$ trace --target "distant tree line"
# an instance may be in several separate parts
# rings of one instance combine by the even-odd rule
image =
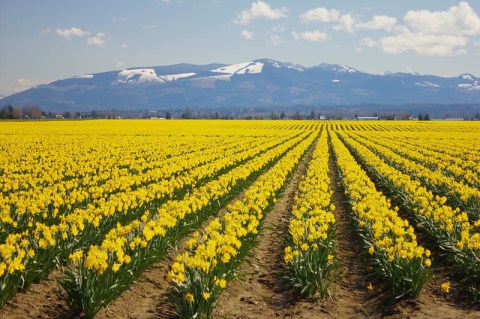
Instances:
[[[291,107],[279,107],[272,110],[272,108],[249,107],[233,108],[226,107],[220,108],[189,108],[191,107],[150,110],[146,109],[114,110],[96,110],[80,112],[69,111],[55,112],[49,111],[44,113],[39,106],[20,106],[4,105],[0,110],[0,119],[37,119],[41,118],[50,119],[104,119],[133,118],[182,119],[236,119],[259,120],[263,119],[282,120],[286,119],[301,120],[305,119],[309,120],[324,119],[328,120],[357,119],[360,117],[377,117],[383,120],[417,120],[427,121],[433,119],[450,118],[455,117],[456,113],[446,113],[441,117],[437,114],[431,115],[423,111],[416,116],[406,111],[397,112],[389,111],[375,111],[367,105],[363,110],[359,108],[338,110],[325,108],[321,108],[310,109],[305,106]],[[480,120],[480,114],[477,112],[469,116],[461,117],[467,120]],[[413,114],[417,113],[413,110]]]
[[[418,120],[425,121],[430,121],[431,119],[428,113],[426,113],[423,115],[420,113],[419,112],[418,119]]]
[[[42,117],[42,109],[38,106],[17,106],[13,107],[12,105],[4,105],[0,110],[0,119],[16,119],[27,118],[38,119]]]

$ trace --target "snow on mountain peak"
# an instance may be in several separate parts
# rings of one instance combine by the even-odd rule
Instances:
[[[286,63],[287,68],[292,69],[297,71],[301,71],[301,72],[305,71],[305,67],[297,63]]]
[[[82,75],[75,76],[72,78],[79,79],[90,79],[94,77],[92,74],[86,74]]]
[[[472,75],[467,73],[460,75],[461,78],[465,80],[469,80],[474,81],[474,79]]]
[[[358,71],[345,65],[338,65],[336,69],[336,71],[337,71],[341,73],[355,73]]]
[[[349,74],[358,72],[357,70],[352,68],[345,65],[331,64],[323,63],[316,66],[317,67],[327,71],[332,71],[338,73],[349,73]]]
[[[440,87],[440,85],[432,83],[427,81],[422,81],[424,82],[417,82],[413,85],[425,87],[436,87],[436,88]]]
[[[470,82],[468,83],[462,83],[458,84],[459,89],[460,88],[469,89],[473,89],[478,90],[478,87],[480,87],[479,82],[472,74],[466,73],[461,75],[457,78],[460,78],[465,81]]]
[[[261,73],[262,69],[263,69],[264,63],[258,62],[248,62],[244,63],[236,64],[221,67],[210,71],[216,73],[229,74],[231,77],[235,74],[244,74]]]
[[[183,78],[190,77],[196,75],[196,73],[186,73],[166,75],[162,75],[158,76],[153,68],[140,68],[138,69],[129,69],[123,70],[118,73],[118,83],[127,83],[131,82],[138,83],[161,83],[174,81]]]
[[[121,83],[133,82],[141,83],[154,82],[165,82],[158,77],[154,69],[148,68],[140,68],[138,69],[126,69],[121,71],[118,75],[118,82]]]

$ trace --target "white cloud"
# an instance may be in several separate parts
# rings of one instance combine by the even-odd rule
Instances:
[[[382,38],[379,43],[384,52],[391,54],[399,54],[408,52],[412,52],[421,56],[436,56],[440,57],[457,55],[466,53],[464,48],[467,43],[466,37],[459,35],[452,35],[442,34],[438,35],[432,34],[412,33],[410,32]]]
[[[245,40],[249,40],[253,39],[254,33],[247,30],[244,30],[240,33],[241,35]]]
[[[87,37],[87,44],[92,46],[103,47],[106,45],[105,38],[106,34],[102,32],[99,32],[94,35],[89,31],[83,30],[76,27],[72,27],[68,29],[59,29],[59,28],[54,31],[48,28],[41,31],[40,34],[44,36],[48,35],[53,34],[57,35],[69,41],[72,41],[74,37],[83,38]]]
[[[351,14],[341,14],[339,10],[334,9],[330,9],[319,7],[308,11],[301,14],[300,17],[303,22],[314,22],[333,23],[332,28],[337,31],[343,31],[353,33],[355,24],[355,20]]]
[[[391,54],[399,54],[409,52],[422,56],[437,56],[439,57],[461,55],[467,53],[466,48],[469,38],[480,35],[480,18],[467,2],[463,1],[456,6],[451,6],[447,11],[432,11],[426,10],[412,11],[408,11],[403,18],[405,25],[397,26],[393,29],[396,33],[395,35],[382,38],[378,42],[384,52]]]
[[[338,10],[334,9],[329,9],[321,7],[313,9],[312,9],[300,15],[302,21],[305,22],[323,22],[325,23],[338,21],[340,17],[340,13]]]
[[[56,29],[55,32],[58,35],[70,41],[72,40],[72,37],[82,37],[87,36],[91,33],[90,32],[82,30],[82,29],[74,27],[73,27],[69,29]]]
[[[286,14],[287,9],[283,7],[279,9],[272,9],[270,5],[262,1],[258,0],[257,2],[252,3],[250,8],[242,11],[237,17],[234,21],[237,24],[245,25],[249,24],[252,19],[259,19],[263,18],[271,20],[276,20],[282,18],[286,18]]]
[[[17,86],[23,89],[27,89],[32,87],[40,83],[38,81],[21,78],[16,81]]]
[[[143,27],[145,30],[150,30],[159,28],[158,27],[158,25],[147,25]]]
[[[383,15],[375,15],[372,20],[369,21],[365,23],[362,23],[356,24],[356,28],[374,30],[380,30],[382,29],[389,32],[392,31],[395,26],[397,22],[396,18]]]
[[[106,34],[100,32],[95,35],[96,36],[88,37],[87,41],[88,45],[100,47],[104,47],[105,45],[105,38]]]
[[[461,1],[458,6],[453,6],[448,9],[448,11],[442,11],[432,12],[428,10],[412,11],[408,11],[404,18],[405,23],[412,31],[425,34],[476,35],[480,35],[480,18],[477,13],[473,10],[467,2]]]
[[[126,65],[122,62],[118,62],[116,65],[117,68],[122,68]]]
[[[31,88],[41,83],[41,82],[34,80],[26,79],[23,78],[16,80],[12,85],[4,86],[2,84],[1,89],[5,91],[3,93],[7,94],[8,95],[23,91],[27,89]]]
[[[128,49],[128,45],[124,43],[122,45],[121,43],[121,48],[126,49]]]
[[[313,30],[315,31],[307,31],[300,33],[293,31],[292,34],[295,40],[303,40],[311,42],[318,42],[323,41],[327,39],[327,34],[318,30]]]
[[[371,48],[378,46],[378,43],[369,37],[366,37],[361,40],[361,44],[366,47]]]
[[[268,43],[272,45],[276,46],[282,43],[283,41],[283,39],[278,35],[272,35],[269,39]]]
[[[346,14],[341,16],[337,22],[339,23],[335,25],[332,28],[337,31],[344,31],[349,33],[353,33],[354,29],[355,21],[353,17],[349,14]]]

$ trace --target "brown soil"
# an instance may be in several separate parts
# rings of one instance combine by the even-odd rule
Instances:
[[[284,241],[288,230],[288,221],[294,196],[311,156],[310,151],[300,163],[288,186],[271,211],[266,216],[264,227],[258,238],[259,244],[254,250],[254,257],[245,262],[240,268],[240,280],[231,282],[220,298],[219,303],[214,312],[214,318],[236,318],[240,319],[263,318],[332,318],[336,317],[327,310],[323,301],[315,300],[303,300],[299,301],[291,294],[282,290],[281,275],[284,263],[283,258]]]
[[[259,243],[253,252],[254,256],[240,266],[240,278],[230,283],[222,295],[218,305],[214,312],[214,318],[235,318],[239,319],[256,318],[439,318],[480,318],[480,310],[457,301],[458,294],[445,295],[440,289],[440,284],[447,280],[444,271],[434,269],[435,275],[424,288],[419,300],[401,302],[390,307],[383,298],[385,294],[378,287],[370,294],[366,288],[369,282],[368,265],[360,254],[360,240],[353,231],[353,225],[349,218],[350,209],[339,183],[333,161],[330,164],[336,209],[335,213],[337,221],[337,238],[336,255],[339,265],[331,290],[332,297],[326,300],[314,299],[298,299],[290,293],[282,290],[281,277],[284,262],[283,257],[284,240],[288,230],[288,220],[294,194],[305,171],[311,155],[310,152],[302,161],[283,194],[267,217],[262,231],[258,238]],[[97,318],[164,318],[175,318],[175,309],[168,299],[165,277],[172,258],[183,248],[181,243],[177,251],[173,250],[165,261],[146,271],[132,287],[106,308],[100,311]],[[18,293],[0,312],[0,318],[10,319],[17,318],[27,319],[40,318],[72,318],[62,297],[62,292],[54,280],[58,272],[51,274],[51,280],[32,285],[31,289],[25,293]]]

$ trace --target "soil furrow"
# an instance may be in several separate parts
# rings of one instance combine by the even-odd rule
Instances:
[[[255,318],[323,318],[333,318],[325,310],[322,301],[314,300],[299,300],[288,292],[284,291],[281,280],[284,262],[283,255],[285,238],[288,231],[288,222],[294,195],[310,161],[313,148],[311,148],[301,161],[295,173],[289,183],[273,208],[266,217],[264,228],[258,238],[258,246],[253,250],[252,255],[239,269],[240,279],[231,282],[220,298],[219,303],[214,312],[214,318],[236,318],[240,319]]]
[[[330,146],[330,152],[329,167],[331,184],[334,191],[333,196],[333,200],[336,207],[334,212],[336,221],[336,254],[338,266],[335,282],[332,286],[332,302],[327,306],[336,318],[358,318],[371,317],[374,313],[371,297],[368,292],[367,287],[369,283],[367,277],[367,271],[368,265],[361,256],[361,242],[359,236],[354,232],[355,227],[351,218],[352,211],[349,203],[342,186],[333,155],[333,151]]]

